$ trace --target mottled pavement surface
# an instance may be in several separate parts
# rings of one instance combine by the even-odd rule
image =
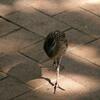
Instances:
[[[100,100],[100,0],[0,0],[0,100]],[[57,89],[56,94],[53,94],[53,86],[50,84],[49,79],[53,83],[55,82],[56,72],[52,66],[52,61],[46,55],[43,50],[43,45],[45,37],[49,32],[56,31],[54,30],[59,30],[64,32],[68,38],[69,43],[69,47],[62,61],[62,65],[64,65],[64,69],[60,73],[60,78],[59,82],[61,86],[66,90],[64,91]]]

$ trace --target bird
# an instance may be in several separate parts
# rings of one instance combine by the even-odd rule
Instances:
[[[63,90],[65,90],[59,86],[59,75],[61,64],[62,58],[66,52],[66,50],[68,47],[68,41],[66,36],[65,33],[58,30],[55,31],[51,32],[46,36],[44,43],[44,46],[43,47],[45,52],[49,58],[53,60],[53,66],[56,66],[56,81],[54,85],[54,95],[56,93],[56,89],[57,87]]]

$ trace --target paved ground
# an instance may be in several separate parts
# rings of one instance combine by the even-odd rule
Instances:
[[[0,100],[100,100],[100,0],[0,0]],[[69,47],[63,59],[62,64],[65,68],[61,73],[59,82],[61,86],[66,90],[64,91],[57,89],[56,94],[53,94],[53,88],[49,81],[50,79],[54,84],[55,80],[55,71],[52,66],[52,61],[48,59],[46,55],[43,50],[43,43],[46,35],[50,32],[55,30],[59,30],[65,32],[69,42]]]

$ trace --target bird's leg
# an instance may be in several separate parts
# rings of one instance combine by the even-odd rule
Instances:
[[[56,77],[56,81],[54,85],[54,95],[56,92],[56,88],[58,87],[59,79],[59,67],[61,66],[57,65]]]
[[[54,87],[54,95],[56,92],[56,88],[58,88],[62,90],[65,90],[59,86],[59,79],[60,73],[59,75],[60,68],[62,57],[62,55],[59,59],[58,57],[56,64],[57,62],[57,68],[56,77],[56,81]]]

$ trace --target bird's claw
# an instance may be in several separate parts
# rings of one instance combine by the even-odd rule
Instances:
[[[54,95],[56,93],[57,83],[57,81],[54,85]]]
[[[58,88],[64,91],[66,90],[62,88],[62,86],[61,88],[57,82],[54,84],[54,95],[56,92],[57,87]]]

